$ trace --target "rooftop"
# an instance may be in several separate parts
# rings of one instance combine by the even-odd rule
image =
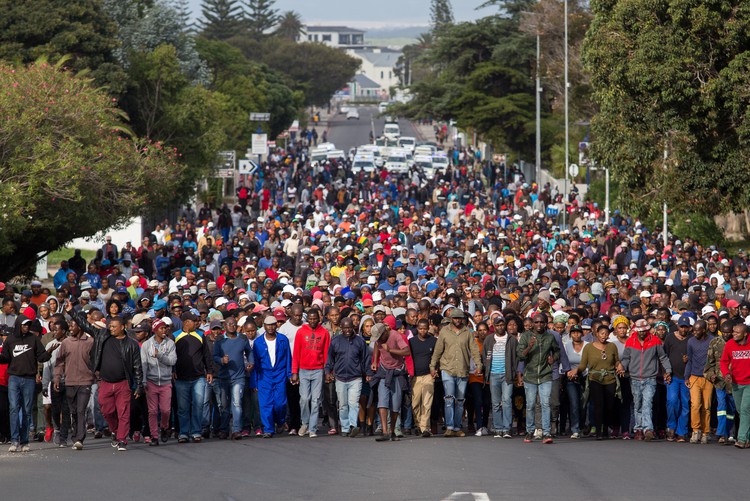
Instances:
[[[347,27],[343,26],[306,26],[306,30],[308,33],[313,32],[325,32],[348,33],[360,33],[364,35],[365,31]]]
[[[362,89],[375,88],[375,89],[380,88],[380,85],[372,80],[366,76],[362,74],[358,74],[354,77],[353,81]]]

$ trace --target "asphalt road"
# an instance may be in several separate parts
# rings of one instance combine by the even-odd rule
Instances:
[[[156,448],[134,443],[126,453],[112,450],[107,439],[87,440],[84,451],[53,448],[46,444],[32,443],[32,452],[24,454],[0,452],[0,475],[4,499],[54,499],[59,500],[104,499],[111,501],[141,499],[178,500],[337,500],[552,499],[556,500],[685,499],[739,499],[747,492],[747,467],[750,452],[730,447],[653,442],[573,440],[559,440],[553,445],[525,444],[518,437],[508,440],[480,437],[423,439],[408,436],[399,443],[377,443],[370,437],[347,438],[321,436],[315,439],[281,436],[269,440],[254,438],[236,442],[211,440],[198,444],[178,444],[173,440]]]
[[[360,114],[360,120],[353,119],[347,120],[345,114],[334,115],[329,122],[328,135],[328,140],[336,145],[337,148],[343,150],[348,153],[350,148],[366,144],[369,142],[369,133],[374,123],[375,138],[382,135],[384,124],[385,122],[383,118],[378,117],[378,110],[376,106],[361,106],[357,108]],[[404,119],[400,119],[399,124],[402,136],[407,136],[418,137],[415,129],[412,123]]]

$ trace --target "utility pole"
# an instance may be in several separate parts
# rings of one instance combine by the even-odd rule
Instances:
[[[536,72],[536,180],[538,187],[538,192],[541,192],[541,93],[542,91],[540,77],[540,34],[537,28],[536,43],[537,43]]]
[[[605,169],[605,222],[609,225],[610,217],[610,180],[609,169],[607,166]]]
[[[564,104],[565,126],[565,174],[564,195],[563,206],[564,204],[563,223],[563,228],[565,228],[567,223],[567,201],[568,197],[569,157],[569,104],[568,100],[569,86],[569,67],[568,44],[568,0],[564,0],[564,78],[565,82],[564,89]]]

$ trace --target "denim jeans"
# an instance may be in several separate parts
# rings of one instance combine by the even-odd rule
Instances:
[[[512,398],[513,384],[506,382],[504,374],[494,374],[490,373],[490,387],[492,407],[493,427],[495,431],[506,432],[510,431],[512,420]]]
[[[652,410],[654,397],[656,389],[656,378],[642,379],[637,379],[631,376],[631,385],[633,397],[635,420],[634,431],[640,431],[654,430],[652,419]]]
[[[551,435],[551,412],[550,401],[553,383],[552,380],[538,384],[524,382],[525,393],[526,397],[526,427],[527,433],[534,433],[536,424],[535,421],[535,405],[537,394],[539,394],[541,409],[542,430],[544,435]]]
[[[229,433],[230,410],[232,419],[232,433],[237,433],[241,431],[242,427],[242,407],[243,395],[245,388],[245,378],[236,381],[224,380],[219,381],[220,394],[219,405],[221,414],[220,429],[224,433]]]
[[[187,438],[191,437],[196,438],[201,436],[204,413],[205,398],[207,379],[202,377],[191,381],[179,380],[175,381],[175,385],[177,400],[180,430],[179,435],[180,438]]]
[[[568,398],[569,406],[570,425],[571,433],[580,433],[584,420],[583,421],[584,416],[582,406],[583,386],[581,382],[568,380],[566,383],[566,390]],[[562,433],[563,429],[558,432]]]
[[[445,421],[446,429],[456,431],[461,430],[466,390],[468,382],[468,376],[464,377],[451,376],[447,371],[441,371],[441,377],[445,393],[444,399],[445,405]]]
[[[670,384],[667,385],[667,428],[675,431],[675,435],[686,436],[688,432],[688,421],[690,413],[690,390],[685,385],[684,379],[672,377]]]
[[[324,369],[311,370],[299,369],[299,378],[300,402],[302,424],[308,428],[311,433],[317,433],[319,416],[320,401],[322,394]]]
[[[221,390],[219,380],[215,379],[211,384],[207,383],[204,395],[204,399],[202,411],[203,412],[202,425],[202,430],[210,432],[212,429],[214,433],[219,433],[221,422],[221,414],[219,406],[221,395]]]
[[[11,443],[16,444],[24,445],[29,443],[29,423],[35,397],[35,391],[36,383],[34,378],[26,378],[13,375],[9,376],[8,391],[10,414],[10,419]]]
[[[346,433],[350,431],[351,427],[357,426],[359,410],[359,401],[362,385],[362,379],[358,378],[354,380],[346,382],[337,380],[335,382],[338,404],[339,419],[342,433]]]
[[[98,400],[98,384],[94,383],[91,387],[91,394],[88,407],[89,416],[93,416],[93,422],[96,431],[102,431],[107,428],[107,424],[101,412],[101,409]]]
[[[717,408],[717,423],[716,436],[727,438],[734,435],[734,426],[736,409],[734,399],[732,394],[723,389],[716,388]]]

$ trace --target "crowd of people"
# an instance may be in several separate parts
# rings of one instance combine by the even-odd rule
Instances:
[[[749,269],[744,251],[730,257],[723,249],[685,238],[661,235],[617,212],[607,221],[596,204],[527,181],[517,172],[479,161],[473,151],[450,152],[451,167],[429,180],[416,173],[394,178],[385,171],[353,174],[348,161],[310,165],[303,146],[273,154],[264,168],[239,186],[237,207],[187,208],[177,222],[159,224],[138,244],[107,241],[89,263],[78,252],[62,263],[50,286],[34,280],[29,287],[0,283],[2,348],[0,352],[0,437],[14,452],[27,450],[35,438],[80,451],[87,438],[111,437],[112,446],[124,452],[133,441],[153,445],[285,435],[314,438],[320,434],[397,441],[405,435],[459,437],[469,434],[550,444],[558,437],[731,444],[744,449],[750,440]],[[567,227],[560,226],[561,211],[567,211]]]

